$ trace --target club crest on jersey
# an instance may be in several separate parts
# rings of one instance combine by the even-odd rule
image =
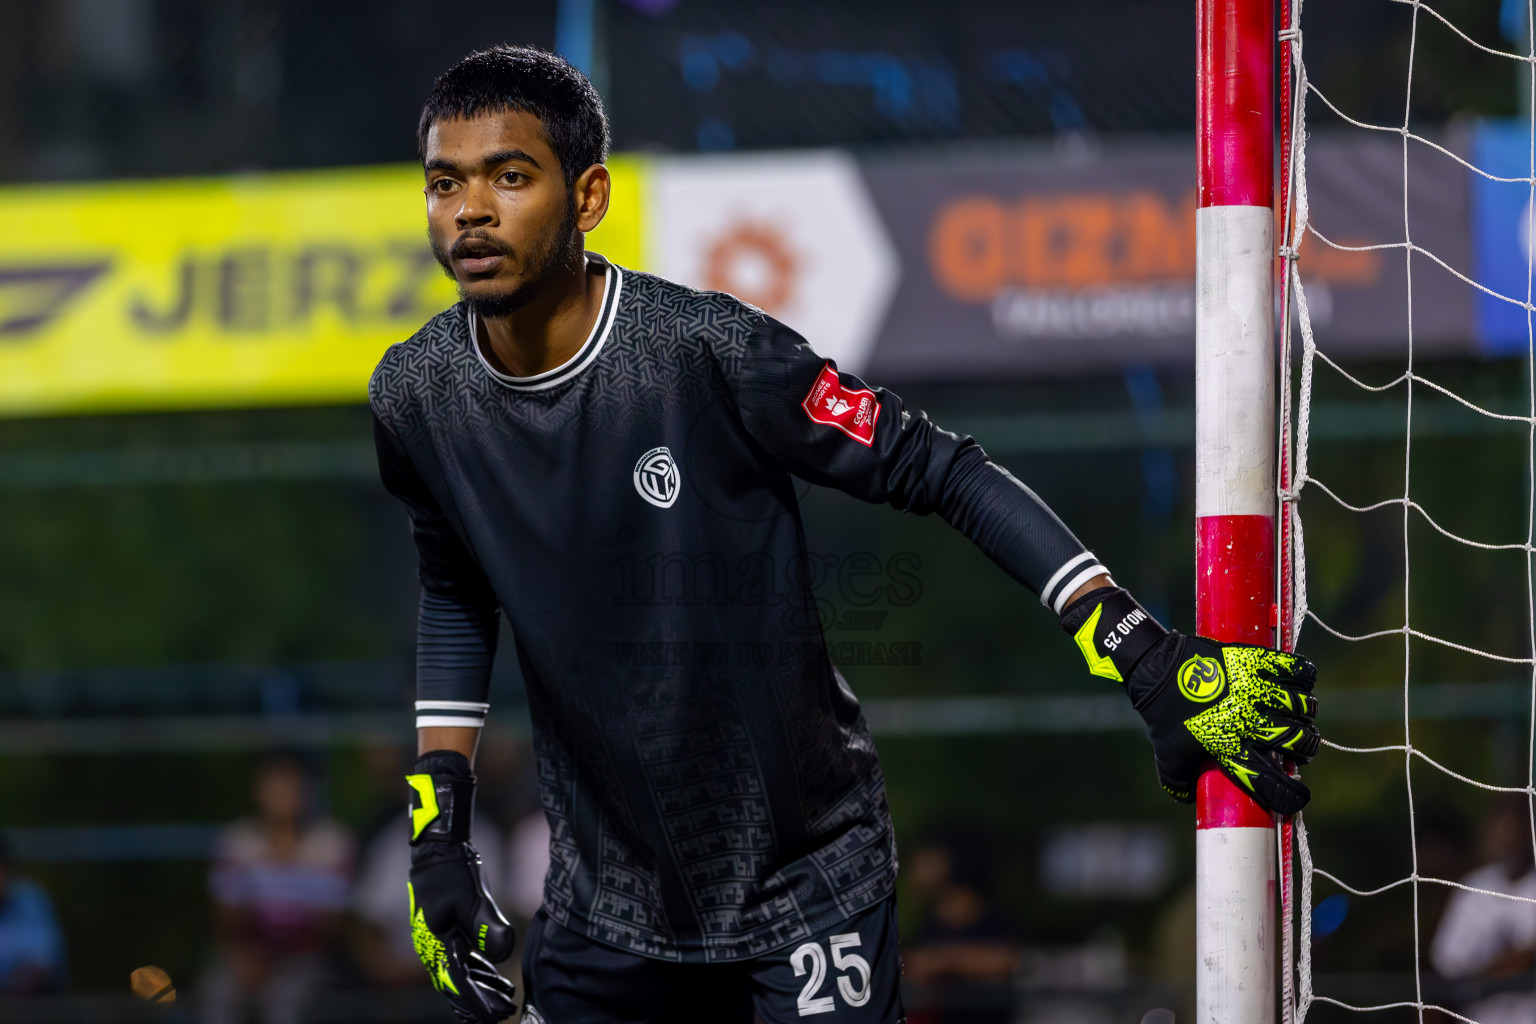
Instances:
[[[664,446],[648,450],[636,463],[633,472],[633,481],[638,494],[648,502],[658,507],[665,508],[671,507],[677,499],[680,489],[680,478],[678,468],[668,448]]]
[[[802,402],[802,407],[812,421],[832,426],[866,446],[872,446],[875,428],[880,408],[874,392],[868,389],[851,389],[842,385],[838,374],[829,361],[818,376],[811,389]]]

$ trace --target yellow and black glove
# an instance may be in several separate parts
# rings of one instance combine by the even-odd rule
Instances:
[[[466,1024],[496,1024],[516,1012],[514,985],[498,973],[494,965],[512,956],[516,933],[485,888],[481,875],[481,858],[469,840],[475,780],[466,757],[454,751],[436,751],[421,755],[407,781],[411,791],[410,923],[413,942],[435,988],[446,996],[457,1017]]]
[[[1253,645],[1224,643],[1164,629],[1122,588],[1104,588],[1080,598],[1062,611],[1062,625],[1078,644],[1092,674],[1121,682],[1147,725],[1160,783],[1175,800],[1192,803],[1196,783],[1206,761],[1211,761],[1265,808],[1283,815],[1295,814],[1311,799],[1308,787],[1286,773],[1281,759],[1305,765],[1317,751],[1321,739],[1316,728],[1315,665],[1300,656]]]

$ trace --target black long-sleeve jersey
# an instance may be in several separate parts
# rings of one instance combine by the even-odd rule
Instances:
[[[765,954],[845,920],[891,893],[896,869],[893,833],[876,752],[854,695],[828,658],[816,610],[792,476],[921,515],[936,511],[1056,610],[1078,586],[1104,569],[1037,497],[966,438],[942,431],[887,390],[871,388],[818,356],[798,334],[741,301],[620,268],[593,256],[588,268],[606,275],[603,308],[589,340],[565,365],[533,378],[508,377],[484,359],[473,317],[459,304],[386,353],[370,384],[383,483],[408,505],[420,556],[417,725],[475,725],[483,721],[499,608],[508,616],[528,691],[543,802],[553,835],[544,902],[550,917],[600,943],[650,957],[691,962],[729,961]]]

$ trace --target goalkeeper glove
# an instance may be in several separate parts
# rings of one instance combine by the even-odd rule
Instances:
[[[1305,765],[1317,751],[1321,739],[1314,723],[1318,703],[1312,693],[1316,677],[1316,666],[1300,656],[1251,645],[1230,644],[1164,629],[1122,588],[1105,588],[1089,594],[1068,605],[1061,615],[1062,625],[1077,642],[1092,674],[1120,681],[1146,723],[1161,785],[1176,801],[1193,802],[1196,782],[1206,760],[1214,760],[1223,772],[1266,809],[1288,816],[1302,809],[1311,796],[1307,787],[1284,770],[1280,757]]]
[[[435,988],[446,996],[457,1017],[466,1024],[495,1024],[516,1012],[514,985],[498,973],[493,965],[512,956],[516,933],[487,892],[481,876],[481,858],[469,841],[475,780],[466,757],[455,751],[434,751],[421,756],[407,780],[412,792],[411,809],[410,921],[413,943]]]

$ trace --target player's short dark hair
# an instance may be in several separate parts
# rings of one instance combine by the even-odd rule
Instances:
[[[423,107],[417,129],[419,154],[424,160],[429,129],[436,122],[449,119],[468,119],[492,112],[523,111],[540,119],[546,138],[560,163],[568,186],[589,166],[606,161],[609,144],[609,126],[600,97],[585,74],[558,55],[537,48],[503,44],[469,54],[437,79]]]

